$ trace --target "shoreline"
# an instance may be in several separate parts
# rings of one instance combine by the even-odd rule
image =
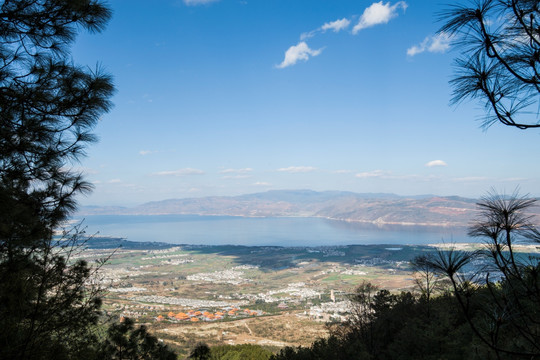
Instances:
[[[121,217],[132,216],[148,217],[167,216],[181,216],[214,217],[253,219],[293,219],[297,218],[308,219],[322,219],[339,222],[365,224],[380,227],[388,225],[390,226],[411,227],[415,226],[422,227],[445,228],[465,229],[469,226],[460,223],[444,222],[423,222],[387,221],[379,219],[373,220],[366,220],[330,217],[313,215],[274,215],[270,216],[262,215],[245,215],[223,214],[191,213],[159,213],[149,214],[136,213],[132,214],[90,214],[82,215],[76,214],[75,217],[80,218],[80,221],[89,216],[117,216]]]

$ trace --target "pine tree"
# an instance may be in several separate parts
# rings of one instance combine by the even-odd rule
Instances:
[[[484,124],[485,128],[497,122],[521,129],[540,128],[538,113],[540,89],[540,3],[536,0],[469,0],[466,5],[453,4],[449,10],[441,14],[441,20],[445,21],[440,31],[453,39],[461,54],[456,61],[457,74],[451,82],[454,87],[454,95],[453,102],[457,103],[467,98],[483,101],[487,110]]]
[[[433,270],[445,276],[450,280],[454,294],[471,328],[478,339],[499,358],[526,359],[535,359],[540,357],[540,316],[538,312],[540,305],[540,258],[533,256],[525,256],[517,251],[516,244],[523,243],[538,244],[540,240],[540,232],[533,222],[534,217],[529,213],[531,207],[535,205],[537,200],[517,195],[507,196],[491,193],[477,204],[480,210],[478,218],[469,229],[469,235],[486,241],[484,251],[465,252],[456,250],[440,251],[438,255],[426,261]]]
[[[90,185],[84,181],[81,174],[71,169],[84,153],[85,146],[94,140],[91,132],[101,115],[111,108],[110,98],[114,90],[111,77],[99,69],[93,70],[75,65],[71,59],[69,49],[80,29],[95,32],[101,31],[112,13],[100,0],[6,0],[0,3],[0,358],[8,359],[13,358],[83,358],[90,355],[88,349],[93,339],[88,329],[98,321],[100,303],[99,292],[86,284],[92,275],[92,270],[86,262],[71,259],[80,235],[76,229],[58,240],[54,232],[75,208],[75,195],[91,190]]]

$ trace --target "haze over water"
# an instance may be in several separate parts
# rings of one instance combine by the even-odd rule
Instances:
[[[465,228],[450,228],[438,227],[377,225],[330,220],[319,218],[255,218],[220,216],[176,215],[133,216],[118,215],[86,216],[84,223],[87,227],[87,234],[97,233],[101,236],[121,237],[131,241],[152,241],[179,244],[213,245],[280,246],[304,246],[363,245],[381,244],[418,245],[442,242],[474,242],[471,238],[467,237]]]

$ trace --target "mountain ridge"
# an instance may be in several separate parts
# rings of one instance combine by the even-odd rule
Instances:
[[[321,217],[336,220],[382,224],[441,226],[466,226],[473,220],[476,213],[476,199],[453,196],[421,195],[415,196],[402,196],[386,193],[358,193],[343,191],[317,191],[305,190],[278,190],[234,196],[214,196],[197,198],[169,199],[149,202],[132,207],[111,207],[87,206],[81,207],[77,214],[78,216],[99,215],[209,215],[259,217]]]

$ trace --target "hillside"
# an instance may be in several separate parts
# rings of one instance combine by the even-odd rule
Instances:
[[[413,197],[403,197],[391,194],[366,194],[332,191],[319,192],[308,190],[277,190],[260,193],[229,197],[219,196],[196,198],[172,199],[150,202],[133,207],[82,207],[77,215],[150,215],[183,214],[216,215],[256,217],[322,217],[332,219],[380,224],[393,224],[443,226],[466,226],[474,217],[476,200],[458,197],[443,197],[430,195]]]

